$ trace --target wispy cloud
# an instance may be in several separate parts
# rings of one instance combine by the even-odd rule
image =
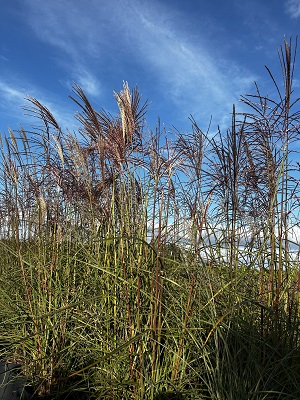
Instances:
[[[26,95],[26,90],[24,89],[18,89],[11,86],[5,82],[1,81],[0,82],[0,92],[1,94],[0,99],[2,99],[2,102],[15,104],[15,102],[19,103],[24,100],[24,99]]]
[[[0,131],[5,130],[9,127],[14,129],[14,124],[16,121],[17,126],[25,120],[23,114],[22,110],[22,106],[24,106],[26,96],[29,95],[30,92],[20,85],[14,85],[3,80],[0,80],[0,106],[1,124]],[[9,117],[9,124],[4,121]]]
[[[71,3],[67,0],[48,2],[42,3],[36,0],[24,0],[27,6],[26,13],[24,16],[36,35],[38,39],[60,50],[60,54],[57,61],[67,69],[71,79],[80,84],[88,95],[97,96],[100,94],[100,84],[89,66],[91,59],[95,58],[97,54],[96,48],[98,47],[97,32],[95,31],[96,21],[93,21],[94,14],[91,7],[79,6],[78,2]],[[89,13],[85,16],[86,11]]]
[[[89,95],[98,96],[104,83],[100,77],[112,70],[122,71],[123,65],[130,63],[139,69],[141,78],[149,77],[162,98],[187,115],[191,113],[209,114],[217,110],[218,117],[231,107],[232,102],[236,102],[240,95],[244,93],[255,79],[253,75],[230,60],[223,59],[202,37],[189,35],[180,28],[183,16],[175,9],[171,10],[160,1],[142,2],[135,0],[112,0],[108,2],[90,0],[87,8],[82,2],[66,0],[43,2],[36,0],[26,0],[28,22],[39,39],[61,50],[60,62],[66,64],[72,79],[78,82]],[[129,80],[129,76],[121,76],[125,80]]]
[[[295,19],[299,17],[300,15],[300,0],[287,0],[285,5],[286,11],[290,17]]]
[[[219,118],[221,114],[230,112],[231,103],[237,101],[242,93],[248,89],[256,77],[233,61],[224,58],[208,43],[198,35],[194,37],[185,33],[180,29],[181,23],[180,16],[172,13],[157,3],[155,8],[152,2],[152,8],[144,6],[136,10],[140,22],[135,24],[130,23],[128,27],[129,34],[137,39],[135,44],[145,63],[155,69],[163,91],[171,102],[175,103],[183,112],[190,113],[199,112],[203,115],[210,115],[214,109],[218,109]]]
[[[69,108],[59,100],[53,98],[49,95],[43,93],[38,89],[32,86],[22,87],[19,83],[15,82],[14,84],[3,81],[0,81],[0,113],[9,117],[11,122],[13,123],[17,120],[17,124],[33,124],[33,118],[29,116],[25,109],[29,104],[27,100],[29,96],[37,98],[45,107],[47,107],[64,130],[67,126],[71,129],[74,126],[75,120]]]
[[[0,54],[0,60],[6,62],[10,61],[9,60],[8,58]]]
[[[76,82],[78,84],[83,88],[87,94],[96,97],[101,91],[100,87],[100,83],[91,72],[80,66],[78,66],[76,70],[74,72],[74,79]]]

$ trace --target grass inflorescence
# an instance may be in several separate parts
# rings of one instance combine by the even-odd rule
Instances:
[[[296,51],[292,52],[292,43],[285,40],[279,54],[284,84],[279,85],[268,68],[276,90],[275,98],[264,97],[256,85],[256,93],[242,98],[249,111],[240,114],[233,107],[231,128],[225,132],[203,132],[196,121],[191,117],[191,133],[166,133],[158,123],[154,132],[147,132],[145,122],[147,104],[143,104],[137,88],[130,91],[127,82],[120,93],[114,93],[119,110],[117,116],[95,110],[81,88],[75,84],[72,98],[80,109],[76,116],[80,127],[76,134],[64,133],[49,110],[36,99],[28,98],[27,112],[35,115],[40,124],[30,133],[22,129],[2,135],[0,178],[0,338],[1,360],[19,363],[35,395],[47,399],[227,399],[300,399],[299,270],[299,245],[294,235],[299,227],[299,166],[297,162],[296,143],[299,139],[299,114],[292,86]]]

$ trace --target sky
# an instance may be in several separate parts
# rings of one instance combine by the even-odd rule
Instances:
[[[131,88],[137,85],[144,101],[149,101],[147,119],[149,128],[154,130],[158,117],[168,130],[175,126],[179,131],[189,131],[191,124],[188,118],[192,115],[203,130],[207,129],[211,116],[214,124],[225,127],[230,125],[230,115],[233,103],[242,109],[243,105],[239,101],[241,96],[255,91],[254,80],[265,94],[272,93],[273,86],[265,68],[266,64],[281,79],[277,50],[283,43],[284,36],[295,40],[300,28],[300,0],[49,0],[0,0],[0,134],[31,123],[23,108],[27,103],[26,96],[35,97],[51,111],[63,129],[75,129],[78,123],[73,117],[79,107],[69,98],[74,83],[81,86],[97,111],[103,109],[114,114],[118,109],[112,92],[122,90],[124,80],[128,82]],[[295,93],[300,90],[300,86],[296,68]]]

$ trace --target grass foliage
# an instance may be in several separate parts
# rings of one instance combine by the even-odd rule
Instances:
[[[130,91],[126,82],[121,93],[114,93],[119,110],[116,116],[95,110],[79,86],[74,86],[72,99],[78,106],[78,133],[63,132],[49,110],[36,99],[29,97],[27,111],[37,117],[37,123],[32,132],[22,130],[2,135],[0,178],[0,347],[2,359],[19,363],[35,393],[44,399],[221,399],[300,399],[299,272],[299,247],[293,234],[299,227],[299,165],[296,152],[299,139],[299,114],[292,87],[296,51],[292,51],[292,43],[285,41],[278,53],[284,79],[279,84],[268,69],[275,91],[273,98],[263,96],[256,85],[256,93],[242,98],[249,111],[238,115],[233,107],[231,129],[215,134],[202,131],[191,117],[191,133],[167,133],[158,125],[155,132],[148,132],[145,126],[146,107],[137,89]]]

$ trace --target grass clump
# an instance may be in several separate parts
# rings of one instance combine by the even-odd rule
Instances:
[[[73,99],[80,108],[76,118],[80,124],[77,135],[63,132],[49,110],[35,99],[29,97],[27,111],[37,116],[40,123],[32,132],[18,131],[3,135],[1,144],[0,249],[0,346],[2,359],[19,363],[36,396],[47,399],[85,398],[94,399],[294,399],[300,398],[299,373],[299,247],[293,236],[299,222],[297,213],[299,180],[293,143],[297,141],[299,117],[292,91],[294,61],[291,42],[285,41],[279,53],[284,78],[282,92],[268,69],[279,98],[269,99],[258,92],[242,99],[250,111],[239,115],[233,108],[231,129],[224,133],[204,133],[193,118],[191,134],[173,133],[173,141],[158,125],[155,132],[146,132],[144,121],[147,104],[142,105],[138,89],[130,91],[127,83],[115,96],[119,111],[116,116],[95,110],[79,86],[74,86]]]

